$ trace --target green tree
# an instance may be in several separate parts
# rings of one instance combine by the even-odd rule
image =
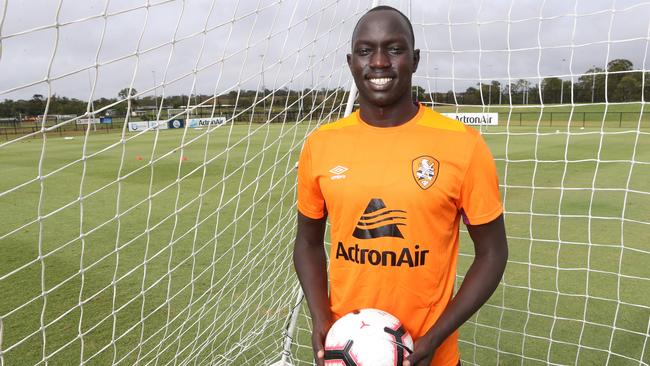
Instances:
[[[134,88],[128,89],[130,88],[122,88],[118,93],[118,98],[122,100],[127,99],[129,95],[132,97],[137,94],[137,90]],[[128,104],[125,102],[118,104],[115,108],[119,115],[125,115],[126,113]],[[132,111],[137,105],[137,101],[135,98],[130,98]]]
[[[578,82],[573,86],[577,95],[576,101],[588,103],[592,101],[596,103],[605,101],[605,80],[604,69],[596,67],[594,67],[587,70],[584,74],[579,77]]]
[[[547,104],[552,103],[559,103],[561,98],[562,88],[562,80],[556,77],[551,77],[549,78],[543,78],[541,85],[542,95],[542,99],[543,103]]]
[[[478,89],[474,87],[468,87],[464,93],[463,93],[461,101],[462,104],[474,104],[478,105],[482,104],[481,101],[480,93]]]
[[[523,79],[519,79],[513,84],[511,84],[511,92],[514,105],[517,103],[522,104],[526,104],[526,97],[530,87],[531,83],[527,80]]]
[[[128,89],[130,88],[122,88],[118,93],[118,97],[121,99],[127,99],[128,96],[134,96],[137,94],[137,90],[134,88]],[[130,89],[130,94],[129,92]]]
[[[618,83],[613,93],[613,99],[616,101],[622,102],[639,101],[641,96],[641,88],[642,84],[641,81],[642,75],[639,71],[639,73],[634,73],[628,74],[622,77]]]
[[[1,104],[0,102],[0,117],[8,118],[9,117],[13,117],[17,116],[18,112],[15,109],[15,103],[13,100],[9,99],[5,99]]]
[[[426,97],[426,91],[423,87],[415,85],[413,86],[412,87],[412,94],[416,101],[425,101]]]
[[[541,104],[540,95],[540,89],[538,84],[534,84],[529,87],[527,94],[527,104]]]
[[[39,115],[44,113],[45,107],[45,100],[42,94],[34,94],[32,98],[27,104],[27,113],[31,115]]]
[[[633,63],[626,59],[617,59],[610,61],[607,65],[607,70],[608,72],[606,76],[607,80],[607,95],[609,101],[619,102],[626,101],[623,98],[630,95],[634,91],[624,92],[620,92],[618,87],[623,78],[631,74],[627,73],[633,70]],[[634,83],[629,78],[626,82],[626,87],[632,87]],[[641,76],[639,75],[637,80],[640,86]]]

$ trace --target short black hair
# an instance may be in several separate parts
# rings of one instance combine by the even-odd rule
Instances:
[[[382,5],[369,9],[364,15],[364,16],[370,13],[375,11],[386,10],[393,11],[400,15],[406,22],[408,26],[410,33],[411,44],[415,49],[415,41],[414,32],[412,24],[410,20],[407,16],[397,9],[390,6]],[[363,16],[358,20],[355,26],[352,34],[354,35]]]

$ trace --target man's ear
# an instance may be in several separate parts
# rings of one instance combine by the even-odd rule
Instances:
[[[347,60],[347,63],[350,68],[351,66],[352,56],[351,54],[347,54],[346,56]]]
[[[415,49],[413,53],[413,72],[415,73],[417,70],[419,64],[420,58],[420,51],[419,49]]]

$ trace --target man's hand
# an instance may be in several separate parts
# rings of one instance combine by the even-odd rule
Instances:
[[[312,340],[312,344],[315,360],[317,366],[324,366],[324,353],[325,355],[324,346],[326,337],[331,325],[329,322],[322,322],[321,324],[317,324],[315,321],[313,324]]]
[[[423,336],[414,342],[414,349],[412,354],[408,356],[406,360],[403,364],[403,366],[429,366],[431,363],[437,347],[427,334]]]

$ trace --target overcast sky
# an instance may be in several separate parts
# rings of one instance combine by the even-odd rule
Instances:
[[[115,97],[120,89],[131,85],[144,95],[161,94],[214,94],[239,88],[254,89],[263,84],[269,89],[279,88],[300,89],[311,87],[348,87],[350,79],[345,59],[353,26],[373,1],[318,0],[0,0],[0,99],[30,98],[34,94],[54,94],[88,100],[91,95],[91,86],[95,84],[94,97]],[[611,59],[624,58],[631,60],[637,70],[647,70],[650,60],[645,60],[650,23],[650,1],[630,0],[471,0],[415,1],[397,0],[378,3],[397,7],[412,18],[416,34],[416,47],[421,49],[421,62],[415,81],[427,89],[462,91],[480,80],[498,80],[503,83],[523,78],[536,82],[540,77],[555,76],[574,80],[593,65],[603,68]]]

